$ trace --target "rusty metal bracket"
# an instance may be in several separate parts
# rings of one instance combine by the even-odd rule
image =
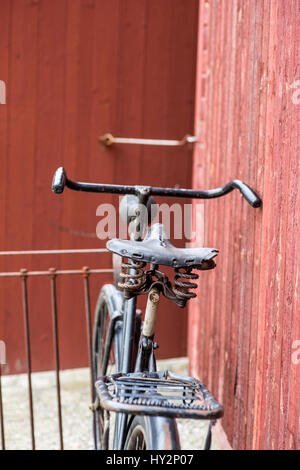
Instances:
[[[191,284],[187,282],[181,284],[176,278],[174,287],[165,274],[155,269],[151,269],[143,272],[143,282],[139,284],[131,283],[118,283],[118,287],[124,290],[124,297],[127,299],[140,295],[149,294],[152,288],[158,288],[166,298],[172,301],[181,308],[185,307],[186,304],[189,299],[197,295],[188,291],[188,290],[197,286],[196,284]],[[198,274],[192,274],[194,279],[198,278]],[[185,279],[191,279],[190,275],[189,273]],[[124,266],[128,266],[125,263]],[[181,290],[178,289],[179,286]]]
[[[89,409],[94,412],[98,410],[100,408],[100,404],[99,397],[97,396],[94,402],[89,405]]]
[[[136,144],[140,145],[161,146],[182,146],[189,143],[192,144],[197,142],[198,138],[195,136],[188,135],[184,136],[181,140],[154,139],[135,138],[131,138],[115,137],[110,133],[106,133],[103,135],[99,136],[98,141],[106,147],[110,147],[114,144]]]

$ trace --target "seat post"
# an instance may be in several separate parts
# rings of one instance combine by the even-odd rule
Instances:
[[[156,316],[159,304],[160,296],[160,291],[155,287],[153,287],[150,291],[148,295],[147,305],[146,307],[145,316],[142,334],[146,337],[148,338],[153,337],[154,333],[154,329]]]

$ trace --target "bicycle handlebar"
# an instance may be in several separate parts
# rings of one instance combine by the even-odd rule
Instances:
[[[59,167],[56,171],[53,178],[52,187],[52,191],[57,194],[61,194],[64,190],[65,186],[73,190],[79,191],[100,193],[133,194],[139,196],[151,196],[163,196],[200,199],[208,199],[217,198],[225,195],[237,188],[252,207],[257,208],[261,206],[262,201],[258,195],[246,184],[239,180],[233,180],[221,187],[208,190],[196,190],[176,188],[165,188],[146,186],[138,186],[116,185],[76,182],[67,178],[66,173],[63,167]]]

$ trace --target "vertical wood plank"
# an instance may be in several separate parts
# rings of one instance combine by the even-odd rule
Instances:
[[[104,247],[106,242],[96,238],[96,209],[100,203],[113,203],[117,210],[119,201],[117,197],[65,192],[62,198],[52,195],[50,187],[54,170],[63,164],[71,178],[99,182],[191,187],[192,169],[192,149],[187,146],[181,149],[145,148],[137,146],[116,146],[108,150],[99,145],[97,137],[107,131],[119,136],[179,139],[193,130],[198,4],[198,0],[152,0],[46,0],[40,1],[22,0],[14,1],[2,0],[0,4],[0,79],[7,82],[8,98],[6,105],[0,105],[0,159],[1,163],[0,234],[1,250]],[[84,327],[83,304],[80,280],[62,279],[58,284],[58,301],[60,338],[68,338],[60,344],[62,368],[87,365],[86,342],[81,333]],[[49,294],[47,281],[35,279],[29,286],[31,324],[34,328],[32,333],[33,369],[43,370],[53,368],[50,307],[45,301]],[[11,352],[6,372],[25,372],[24,348],[19,336],[23,333],[14,327],[21,322],[20,302],[15,294],[15,280],[1,281],[0,335]],[[186,335],[187,313],[165,301],[158,323],[157,338],[162,345],[158,353],[161,357],[186,355]],[[0,260],[0,270],[18,270],[23,267],[34,269],[47,269],[49,265],[73,269],[86,265],[96,268],[111,266],[111,256],[64,255],[44,258],[28,257]],[[111,282],[111,275],[91,281],[91,305],[95,304],[102,282]],[[167,329],[171,321],[173,326],[172,336]]]
[[[293,342],[299,335],[299,291],[298,287],[299,245],[299,129],[297,125],[299,110],[291,83],[298,79],[299,35],[299,2],[261,1],[231,1],[227,12],[222,11],[221,1],[200,1],[200,14],[206,9],[210,10],[209,32],[205,32],[205,21],[200,15],[199,32],[197,90],[195,124],[203,152],[196,147],[194,155],[194,187],[218,186],[234,178],[240,178],[253,186],[263,199],[263,208],[254,212],[238,194],[228,196],[222,201],[206,203],[206,244],[219,248],[218,265],[212,283],[208,277],[199,288],[200,301],[191,302],[189,327],[191,371],[206,379],[226,408],[223,424],[233,448],[246,449],[295,449],[299,447],[299,368],[292,360]],[[203,85],[202,66],[209,62],[209,77]],[[224,39],[223,29],[227,24],[230,31]],[[226,125],[220,121],[220,115],[225,116]],[[201,323],[195,327],[197,315]],[[224,164],[221,155],[227,160]]]

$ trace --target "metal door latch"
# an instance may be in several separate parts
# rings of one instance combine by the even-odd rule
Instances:
[[[107,147],[111,146],[114,144],[137,144],[141,145],[164,146],[182,146],[188,143],[197,143],[197,137],[189,135],[184,136],[182,140],[176,140],[154,139],[128,138],[118,137],[114,137],[111,133],[106,133],[98,138],[99,142],[103,145]]]

